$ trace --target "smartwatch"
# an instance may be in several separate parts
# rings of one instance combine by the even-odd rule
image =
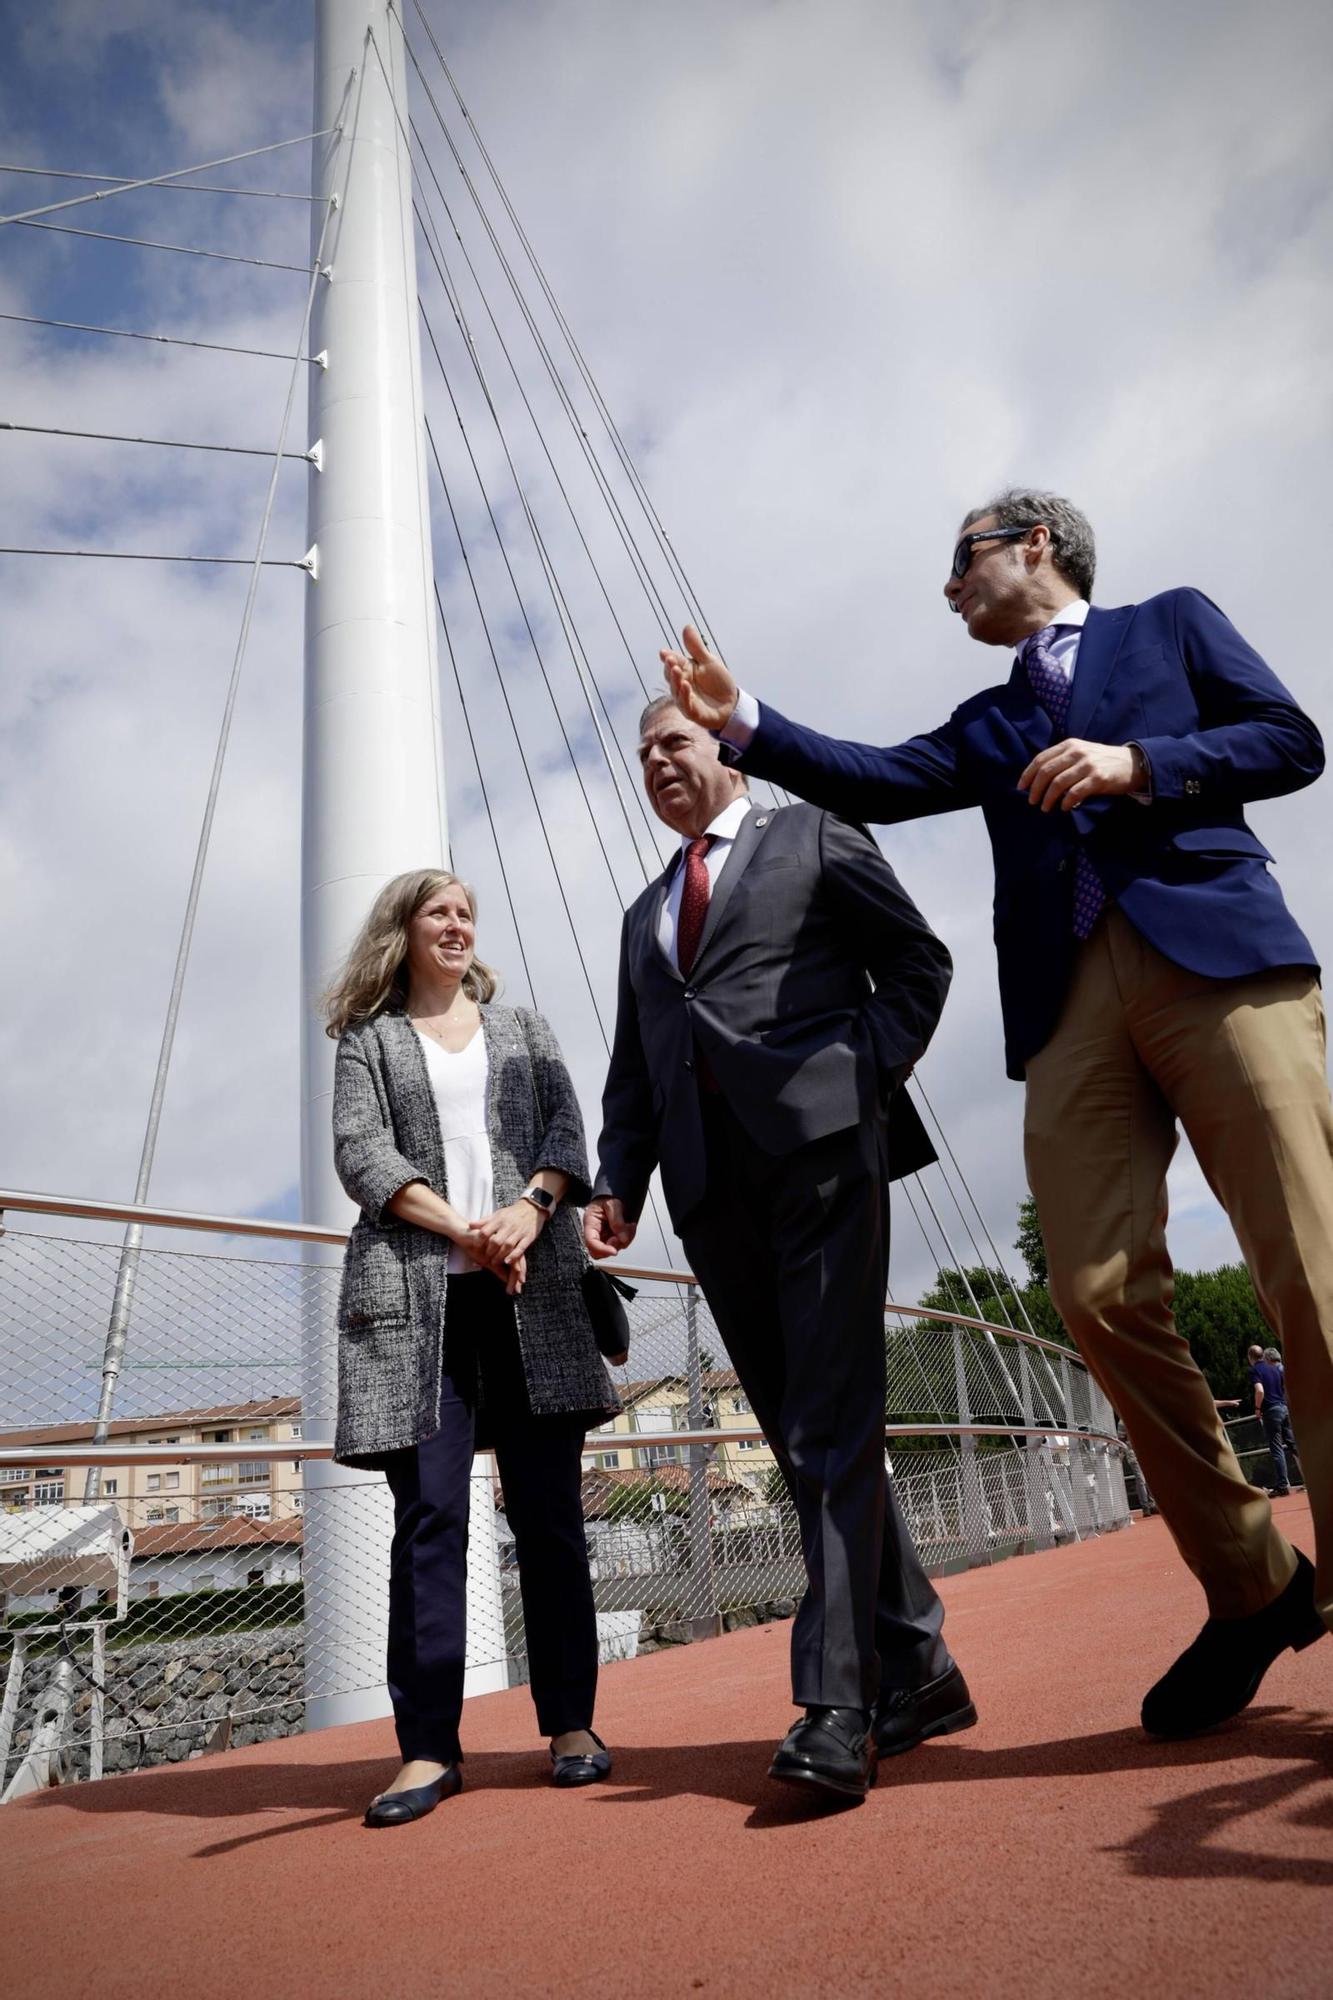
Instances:
[[[531,1185],[524,1190],[521,1198],[532,1204],[544,1215],[549,1217],[556,1205],[555,1197],[547,1190],[537,1185]]]

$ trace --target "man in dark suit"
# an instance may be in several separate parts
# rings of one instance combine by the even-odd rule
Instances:
[[[950,979],[950,961],[866,831],[804,804],[760,812],[708,733],[661,699],[643,713],[639,751],[647,793],[657,815],[682,838],[677,855],[627,912],[622,933],[617,1024],[605,1094],[599,1177],[584,1225],[590,1254],[603,1258],[631,1243],[653,1171],[660,1164],[666,1202],[742,1384],[780,1464],[797,1508],[809,1583],[792,1634],[793,1696],[804,1711],[773,1759],[772,1776],[863,1798],[878,1758],[976,1721],[967,1687],[941,1639],[943,1609],[918,1560],[886,1478],[884,1443],[888,1179],[934,1157],[901,1085],[933,1035]]]
[[[1018,649],[1008,680],[969,699],[939,728],[888,749],[828,739],[754,703],[689,627],[685,653],[662,654],[676,699],[757,772],[826,808],[885,823],[978,805],[990,831],[995,865],[995,931],[1010,1076],[1026,1080],[1025,1155],[1048,1253],[1050,1289],[1067,1327],[1117,1408],[1181,1552],[1204,1586],[1210,1615],[1197,1639],[1144,1699],[1143,1725],[1158,1736],[1191,1735],[1246,1707],[1279,1652],[1313,1643],[1333,1620],[1333,1143],[1317,965],[1242,814],[1246,803],[1310,784],[1324,764],[1319,733],[1263,661],[1206,596],[1188,588],[1110,611],[1090,609],[1095,553],[1090,524],[1067,500],[1014,490],[966,517],[944,594],[977,641]],[[1266,1316],[1283,1337],[1316,1526],[1319,1576],[1274,1527],[1267,1497],[1243,1479],[1205,1381],[1175,1325],[1165,1232],[1167,1171],[1179,1120],[1236,1231]]]

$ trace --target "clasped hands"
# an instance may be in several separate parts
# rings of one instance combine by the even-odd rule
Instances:
[[[1047,813],[1057,807],[1069,812],[1091,797],[1127,795],[1144,789],[1149,781],[1140,756],[1131,745],[1119,746],[1070,738],[1048,747],[1031,760],[1018,779],[1018,789],[1027,793],[1029,803]],[[668,688],[681,711],[700,726],[715,731],[724,728],[736,706],[739,686],[723,662],[704,645],[697,628],[687,624],[682,632],[683,652],[664,648],[660,655]]]
[[[522,1291],[526,1278],[526,1253],[546,1223],[546,1213],[523,1198],[497,1210],[488,1217],[468,1224],[464,1232],[453,1239],[462,1250],[503,1282],[508,1295],[513,1296]]]

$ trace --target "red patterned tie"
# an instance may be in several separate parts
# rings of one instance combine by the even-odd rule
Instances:
[[[691,840],[686,851],[685,872],[677,930],[677,963],[682,976],[688,976],[697,953],[707,913],[710,893],[710,884],[705,858],[711,844],[711,837],[706,835]]]

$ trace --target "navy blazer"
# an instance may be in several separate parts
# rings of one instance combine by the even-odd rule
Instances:
[[[1006,684],[986,689],[960,706],[942,727],[890,748],[839,741],[793,723],[765,704],[742,766],[847,819],[887,823],[980,805],[991,837],[995,869],[994,923],[1009,1074],[1017,1080],[1056,1027],[1073,965],[1072,907],[1075,843],[1083,841],[1107,893],[1148,941],[1173,962],[1205,976],[1227,978],[1285,965],[1319,969],[1310,944],[1290,914],[1267,865],[1272,858],[1244,821],[1245,803],[1297,790],[1319,776],[1325,759],[1319,732],[1261,658],[1205,595],[1185,587],[1132,606],[1089,611],[1076,661],[1067,734],[1084,740],[1141,744],[1152,769],[1152,804],[1103,796],[1069,813],[1032,808],[1016,781],[1032,757],[1056,737],[1018,659]]]

